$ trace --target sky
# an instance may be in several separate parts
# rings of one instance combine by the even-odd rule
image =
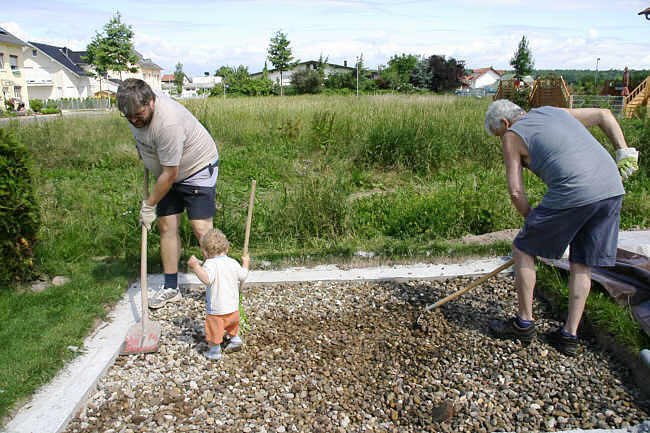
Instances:
[[[250,73],[262,71],[270,39],[277,31],[285,32],[296,61],[318,60],[321,54],[331,63],[353,65],[357,57],[362,56],[366,67],[373,68],[387,64],[391,57],[402,53],[428,56],[443,55],[464,61],[467,69],[490,67],[507,70],[522,35],[528,39],[536,69],[624,69],[650,69],[650,21],[637,14],[650,6],[649,0],[455,0],[449,1],[395,0],[222,0],[218,1],[196,0],[114,0],[107,2],[68,0],[33,0],[19,1],[1,0],[0,26],[20,39],[83,50],[117,11],[134,32],[134,47],[146,58],[150,58],[167,73],[172,73],[177,63],[182,63],[184,72],[191,76],[213,73],[220,66],[247,66]]]

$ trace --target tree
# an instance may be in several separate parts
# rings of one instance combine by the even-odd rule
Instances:
[[[419,57],[415,66],[413,70],[410,75],[409,82],[411,84],[416,88],[421,89],[428,89],[431,81],[432,76],[431,71],[429,68],[429,64],[428,59],[423,56]]]
[[[174,75],[174,79],[173,81],[176,87],[177,93],[179,96],[182,92],[185,74],[183,71],[183,66],[181,62],[178,62],[176,65]]]
[[[326,69],[328,62],[328,57],[324,58],[322,52],[317,63],[317,70],[321,78],[322,83],[326,78]]]
[[[293,61],[292,51],[289,46],[290,42],[287,38],[285,32],[283,34],[279,29],[271,39],[267,51],[269,60],[276,69],[280,71],[280,93],[282,96],[283,72],[296,66],[299,61]]]
[[[227,93],[232,95],[255,96],[266,96],[271,94],[273,84],[271,80],[263,77],[259,79],[255,79],[251,78],[247,66],[241,65],[236,68],[229,66],[223,66],[216,70],[216,75],[223,77],[223,84],[215,86],[211,92],[212,97],[222,95],[224,90],[223,85],[227,85]]]
[[[96,35],[87,47],[87,54],[83,59],[94,67],[96,74],[100,79],[100,91],[101,89],[101,77],[106,76],[109,70],[119,72],[121,80],[123,71],[136,72],[137,68],[131,66],[138,62],[138,57],[134,53],[132,41],[134,33],[129,25],[122,23],[120,13],[118,11],[105,26],[102,33],[96,32]]]
[[[516,77],[520,78],[526,75],[529,75],[533,70],[534,64],[529,46],[528,45],[528,41],[524,35],[519,43],[518,48],[513,57],[510,61],[510,65],[514,68]]]
[[[429,87],[432,91],[437,92],[450,91],[460,86],[460,78],[465,75],[464,62],[458,61],[452,57],[446,60],[445,56],[434,55],[429,58],[429,68],[431,72],[431,79]]]
[[[388,67],[382,70],[380,76],[383,81],[386,82],[391,89],[398,89],[410,81],[410,77],[416,66],[418,59],[415,55],[409,55],[403,54],[399,56],[395,55],[389,60]]]

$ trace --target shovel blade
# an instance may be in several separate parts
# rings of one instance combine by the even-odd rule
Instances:
[[[128,331],[121,349],[120,355],[126,355],[142,353],[149,353],[158,351],[161,329],[158,322],[146,321],[144,328],[142,322],[138,322],[131,326]]]

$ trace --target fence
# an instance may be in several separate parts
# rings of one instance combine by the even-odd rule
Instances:
[[[481,98],[486,96],[488,92],[486,89],[482,88],[473,88],[471,89],[459,89],[455,91],[455,95],[459,96],[472,97]]]
[[[611,96],[589,95],[571,95],[570,102],[570,108],[608,108],[617,117],[622,117],[624,112],[624,96]]]
[[[102,98],[65,98],[54,101],[59,109],[64,110],[73,110],[96,109],[111,109],[111,103],[110,99]]]

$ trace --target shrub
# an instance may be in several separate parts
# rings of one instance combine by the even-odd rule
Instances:
[[[0,204],[0,265],[0,288],[5,288],[19,281],[29,280],[32,276],[34,268],[32,259],[33,247],[40,224],[40,217],[38,208],[35,198],[33,183],[29,167],[30,163],[28,150],[11,135],[4,130],[0,128]]]
[[[318,71],[308,69],[295,72],[291,77],[291,83],[296,89],[297,93],[302,94],[306,93],[313,94],[321,93],[323,86],[323,79]]]
[[[42,108],[40,112],[43,114],[53,114],[60,113],[61,111],[60,109],[56,108]]]
[[[29,102],[29,104],[31,108],[34,112],[40,112],[40,111],[43,107],[43,101],[39,99],[31,99]]]

